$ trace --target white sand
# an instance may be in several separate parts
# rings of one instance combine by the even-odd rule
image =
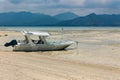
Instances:
[[[54,32],[49,32],[55,36],[53,38],[57,37],[59,39],[63,38],[80,42],[77,49],[70,49],[63,51],[57,51],[37,52],[14,52],[12,51],[12,47],[4,48],[6,47],[2,46],[5,42],[9,42],[12,39],[20,39],[24,38],[20,32],[10,31],[0,31],[0,36],[1,34],[0,41],[0,68],[0,80],[120,80],[120,31],[110,30],[90,30],[92,31],[87,30],[83,30],[79,31],[65,31],[64,35],[58,35],[62,33]],[[3,35],[8,34],[8,37]],[[74,48],[74,45],[70,46]]]

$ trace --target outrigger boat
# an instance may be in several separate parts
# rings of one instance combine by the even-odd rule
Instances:
[[[46,32],[32,32],[28,31],[30,32],[24,31],[22,32],[25,38],[25,40],[20,40],[16,41],[18,40],[13,40],[10,42],[5,44],[6,47],[11,46],[13,47],[13,51],[43,51],[58,50],[62,50],[66,48],[75,42],[73,41],[47,41],[46,37],[47,38],[49,35],[50,37],[50,34]],[[36,40],[32,40],[31,36],[36,36],[40,39]]]

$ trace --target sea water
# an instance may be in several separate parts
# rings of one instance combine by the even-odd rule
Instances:
[[[57,31],[62,30],[120,30],[120,26],[118,27],[114,27],[108,26],[110,27],[106,27],[100,26],[102,27],[98,27],[92,26],[94,27],[80,26],[75,27],[77,26],[72,26],[68,27],[70,26],[64,27],[66,26],[62,27],[64,26],[53,26],[55,27],[51,26],[2,26],[1,25],[0,30],[9,30],[20,31],[24,30],[29,31],[36,31],[49,30],[59,30]]]

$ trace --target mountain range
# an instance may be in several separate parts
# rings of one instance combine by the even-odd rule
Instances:
[[[50,25],[54,24],[58,22],[58,20],[51,16],[43,14],[32,13],[28,12],[10,12],[8,13],[0,13],[0,25],[3,26],[41,26]]]
[[[79,16],[74,13],[68,12],[62,13],[52,16],[38,13],[24,12],[9,12],[5,13],[0,13],[0,26],[120,26],[120,14],[102,14],[98,15],[94,13],[84,16]]]
[[[76,18],[79,17],[79,16],[74,13],[70,12],[64,12],[66,13],[61,13],[54,16],[52,16],[61,21],[67,20],[71,20]]]
[[[106,14],[100,15],[96,15],[95,13],[91,13],[93,14],[90,14],[86,16],[76,18],[72,20],[70,20],[62,21],[56,24],[56,25],[63,26],[120,26],[120,14],[116,15],[114,14],[110,15]]]

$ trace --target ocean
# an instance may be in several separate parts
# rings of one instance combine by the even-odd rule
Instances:
[[[67,27],[57,26],[54,27],[50,26],[49,27],[43,26],[26,26],[28,27],[24,26],[6,26],[8,27],[4,26],[6,27],[2,26],[1,25],[0,30],[9,30],[20,31],[24,30],[31,31],[37,31],[48,30],[52,30],[50,31],[55,30],[59,30],[57,31],[62,30],[120,30],[120,27],[106,27],[100,26],[102,27],[97,27],[93,26],[95,27],[91,27],[83,26],[85,27],[80,26],[79,28],[79,26],[75,27],[77,26],[72,26],[68,27],[67,25]]]

